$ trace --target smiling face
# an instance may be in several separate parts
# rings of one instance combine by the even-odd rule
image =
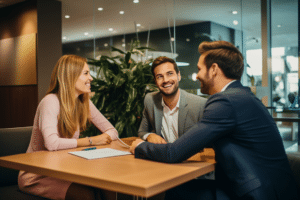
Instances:
[[[201,85],[201,93],[206,94],[210,94],[210,91],[213,87],[213,80],[210,75],[209,72],[211,70],[207,70],[207,68],[204,62],[205,56],[206,55],[201,55],[200,57],[197,65],[198,69],[197,78],[199,81]]]
[[[86,93],[90,93],[91,91],[91,82],[93,79],[90,75],[90,71],[88,66],[86,62],[85,64],[82,71],[75,84],[75,91],[76,97],[77,97],[82,94]]]
[[[181,76],[179,71],[178,74],[177,74],[172,63],[168,62],[167,62],[157,66],[154,70],[154,75],[156,84],[158,87],[161,93],[166,96],[173,96],[177,94],[179,86],[179,81],[181,80]]]

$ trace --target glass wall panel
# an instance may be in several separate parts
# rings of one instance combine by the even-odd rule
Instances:
[[[299,35],[298,30],[298,0],[285,1],[285,2],[278,0],[271,0],[271,41],[272,47],[271,51],[272,61],[272,105],[275,109],[273,111],[273,117],[278,118],[287,118],[291,121],[278,121],[277,125],[279,129],[285,145],[286,151],[298,151],[298,122],[294,122],[291,120],[299,117],[299,106],[298,102],[299,94],[299,79],[298,75],[299,71],[298,39]]]

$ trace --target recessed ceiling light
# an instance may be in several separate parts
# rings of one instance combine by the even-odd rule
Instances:
[[[137,27],[140,27],[142,25],[140,24],[136,24]]]
[[[188,38],[186,38],[186,41],[189,42],[191,40]]]
[[[123,14],[124,14],[124,11],[121,11],[118,13]]]
[[[234,25],[238,25],[238,21],[236,20],[234,20],[233,23]]]
[[[113,28],[110,28],[107,30],[112,31],[113,31]]]
[[[232,11],[232,15],[233,13],[234,15],[239,13],[237,12],[239,11]]]
[[[63,36],[62,39],[65,40],[68,38],[65,36]]]
[[[98,8],[99,11],[103,11],[103,8],[101,7]]]
[[[278,28],[282,27],[280,26],[282,25],[277,25]]]
[[[71,17],[69,15],[65,15],[65,19],[66,17],[67,19]]]
[[[133,3],[139,3],[139,0],[133,0]]]
[[[86,32],[85,31],[84,35],[88,35],[90,33]]]

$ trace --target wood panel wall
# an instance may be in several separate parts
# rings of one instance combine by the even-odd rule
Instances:
[[[20,85],[0,86],[0,128],[6,128],[26,126],[32,126],[34,117],[35,111],[37,107],[37,91],[38,87],[36,83],[32,85]],[[14,38],[30,34],[37,34],[37,9],[36,2],[32,1],[28,1],[7,7],[5,7],[0,9],[0,40]],[[3,69],[0,69],[0,73],[4,73]]]
[[[28,0],[23,2],[6,7],[0,9],[0,40],[11,39],[19,37],[21,38],[27,35],[32,34],[36,35],[36,52],[35,50],[36,58],[35,69],[25,73],[21,73],[21,76],[17,76],[18,79],[22,80],[27,78],[28,74],[35,76],[36,81],[29,83],[24,83],[16,85],[6,84],[0,84],[0,128],[6,128],[26,126],[32,126],[33,124],[34,116],[39,102],[44,96],[49,85],[52,70],[58,59],[62,56],[61,33],[61,2],[56,0],[49,0],[45,1],[35,0]],[[6,71],[0,68],[0,76]],[[2,61],[0,59],[0,67]]]

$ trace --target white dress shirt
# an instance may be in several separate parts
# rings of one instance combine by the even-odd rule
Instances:
[[[230,82],[226,85],[225,85],[221,91],[221,92],[225,91],[226,88],[232,83],[236,81],[237,80],[234,80]]]
[[[164,103],[164,102],[162,98],[163,113],[162,124],[161,133],[166,141],[166,142],[171,143],[178,139],[178,115],[179,111],[180,95],[177,104],[172,110]]]
[[[171,143],[178,139],[178,115],[179,111],[180,95],[176,106],[175,106],[172,111],[164,102],[162,98],[163,113],[162,122],[161,133],[166,141],[167,142]],[[148,133],[143,136],[144,141],[145,139],[146,141],[147,137],[152,133]]]

